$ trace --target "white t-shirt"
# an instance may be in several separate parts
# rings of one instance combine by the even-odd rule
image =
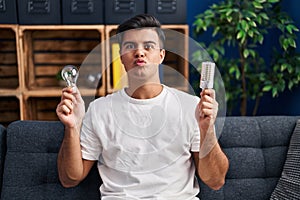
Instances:
[[[98,160],[98,169],[103,182],[100,188],[101,195],[103,200],[130,199],[184,200],[197,199],[199,188],[197,180],[195,176],[195,166],[193,162],[191,152],[198,152],[200,144],[200,134],[195,115],[195,110],[200,98],[175,89],[164,86],[162,92],[156,97],[149,99],[134,99],[127,95],[124,89],[105,97],[98,98],[90,104],[83,123],[81,134],[82,155],[84,160]]]

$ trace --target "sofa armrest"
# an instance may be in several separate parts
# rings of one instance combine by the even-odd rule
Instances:
[[[72,188],[64,188],[60,183],[57,170],[57,156],[64,134],[64,127],[62,123],[57,121],[48,122],[44,121],[17,121],[10,124],[7,129],[7,153],[5,159],[1,199],[85,199],[100,199],[99,188],[101,181],[96,168],[94,167],[88,177],[80,184],[76,187]]]

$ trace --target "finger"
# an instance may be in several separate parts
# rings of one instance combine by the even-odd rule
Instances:
[[[201,117],[202,110],[201,112],[202,108],[202,104],[201,101],[200,101],[197,106],[196,111],[195,109],[196,115],[197,118],[201,118],[202,116]]]
[[[201,101],[200,101],[202,105],[204,102],[214,104],[215,101],[216,100],[211,97],[207,95],[205,95],[201,97]]]
[[[73,110],[74,104],[73,99],[65,99],[61,101],[61,106],[66,106],[68,109]]]
[[[80,101],[82,100],[82,97],[80,92],[78,88],[75,86],[76,87],[72,87],[72,93],[75,98],[75,100]]]
[[[202,108],[203,104],[203,101],[201,99],[197,106],[198,113],[199,112],[200,112]]]
[[[65,105],[61,104],[60,103],[57,107],[56,111],[58,115],[65,114],[63,115],[67,115],[71,113],[71,110]]]
[[[72,94],[72,90],[68,87],[66,87],[62,89],[62,94],[61,98],[63,101],[63,99],[68,97],[67,93],[68,94]]]
[[[213,109],[214,107],[214,103],[213,102],[201,101],[198,106],[199,107],[197,107],[199,111],[203,110],[204,109]]]
[[[64,100],[62,106],[61,107],[64,113],[68,114],[72,113],[73,109],[74,109],[73,102],[68,100]]]
[[[201,115],[199,116],[206,117],[211,117],[211,119],[214,115],[214,111],[211,109],[205,109],[207,108],[201,110]]]
[[[72,100],[66,99],[64,100],[63,100],[62,104],[67,106],[69,109],[73,109],[73,104],[74,104]]]
[[[211,102],[213,103],[209,102],[207,102],[203,101],[199,103],[197,109],[198,107],[198,112],[202,114],[200,115],[203,115],[203,110],[206,109],[211,110],[213,114],[216,113],[217,113],[218,109],[218,103],[215,101]]]
[[[213,109],[214,108],[214,104],[209,102],[203,102],[201,106],[201,109]]]
[[[214,99],[211,97],[207,95],[203,96],[200,100],[198,108],[200,109],[204,106],[206,106],[211,105],[208,107],[214,108],[212,107],[216,107],[217,109],[218,105],[218,102]]]
[[[74,104],[77,104],[77,102],[83,102],[82,96],[81,96],[80,92],[76,86],[72,87],[67,87],[62,90],[63,95],[61,96],[63,96],[62,100],[64,99],[68,99],[72,100]]]
[[[62,89],[62,92],[72,93],[72,88],[70,87],[66,87]]]
[[[68,100],[74,102],[75,104],[76,99],[74,95],[68,91],[64,91],[66,92],[63,92],[62,97],[62,102],[64,100]]]
[[[202,95],[200,96],[206,96],[206,95],[211,97],[211,98],[215,99],[215,90],[213,89],[204,89],[201,93]]]

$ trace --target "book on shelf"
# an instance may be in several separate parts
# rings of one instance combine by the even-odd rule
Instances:
[[[113,83],[113,89],[116,90],[122,89],[123,87],[127,86],[128,82],[126,72],[123,65],[121,61],[119,52],[120,48],[118,43],[113,43],[111,49],[112,47],[112,69],[113,77],[112,75]]]

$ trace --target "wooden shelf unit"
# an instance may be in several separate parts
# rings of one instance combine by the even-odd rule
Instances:
[[[21,92],[22,77],[19,75],[21,74],[20,67],[20,56],[18,34],[18,25],[13,25],[6,24],[1,26],[0,31],[0,113],[1,111],[0,119],[0,123],[6,126],[12,121],[19,120],[20,118],[20,109],[22,105],[20,104]]]
[[[51,26],[19,26],[19,33],[21,48],[21,56],[24,67],[22,71],[25,81],[22,95],[23,95],[24,112],[20,119],[51,120],[57,120],[55,112],[56,107],[60,100],[62,86],[56,77],[64,65],[73,65],[79,68],[80,75],[78,81],[78,85],[83,95],[90,95],[101,96],[105,95],[105,74],[102,70],[105,60],[103,55],[104,25],[82,25],[78,26],[70,25],[53,25]],[[92,73],[97,73],[103,74],[98,88],[87,85],[81,77],[85,77]]]
[[[0,124],[7,125],[13,121],[18,120],[58,120],[55,111],[57,105],[60,100],[62,86],[60,82],[56,77],[64,65],[74,65],[80,68],[80,75],[78,81],[79,88],[83,97],[88,103],[97,97],[105,95],[114,91],[112,83],[111,46],[110,39],[116,32],[117,25],[5,25],[0,24],[0,113]],[[181,50],[183,54],[177,55],[168,51],[164,64],[170,66],[171,72],[164,69],[163,74],[164,83],[182,90],[187,90],[187,85],[183,84],[178,84],[178,79],[175,75],[175,71],[188,80],[188,37],[184,41],[180,41],[167,33],[167,39],[166,44],[172,48]],[[163,25],[163,29],[168,29],[176,31],[188,36],[188,30],[188,25]],[[96,82],[92,80],[96,78]]]

